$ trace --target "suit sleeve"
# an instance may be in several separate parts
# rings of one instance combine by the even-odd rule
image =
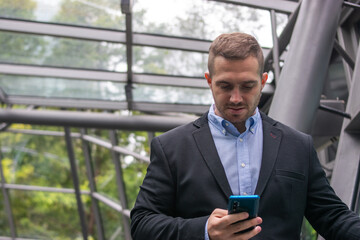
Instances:
[[[204,239],[204,229],[208,216],[188,219],[184,219],[176,216],[176,179],[173,175],[167,158],[162,148],[159,138],[155,138],[151,144],[151,162],[149,166],[143,183],[141,187],[136,201],[135,206],[131,212],[131,229],[133,240],[166,239],[176,240],[185,239]]]
[[[315,150],[312,145],[312,140],[310,139],[309,143],[310,153],[310,160],[308,192],[307,203],[305,214],[306,217],[318,233],[326,239],[347,239],[360,240],[360,219],[356,214],[348,209],[347,205],[342,202],[331,187],[320,164]]]

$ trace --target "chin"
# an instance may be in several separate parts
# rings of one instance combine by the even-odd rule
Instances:
[[[247,118],[242,117],[238,116],[230,116],[227,120],[234,124],[234,123],[238,123],[245,122]]]

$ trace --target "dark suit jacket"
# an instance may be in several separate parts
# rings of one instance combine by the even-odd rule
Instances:
[[[183,240],[204,239],[205,225],[210,214],[216,208],[226,209],[229,197],[232,193],[214,143],[208,124],[207,113],[192,123],[177,128],[153,139],[151,146],[151,162],[141,188],[134,208],[131,213],[131,221],[132,235],[135,240],[142,239],[156,239]],[[360,226],[359,217],[349,210],[345,204],[337,197],[330,186],[320,165],[310,136],[303,134],[269,118],[265,114],[261,114],[263,121],[263,156],[261,169],[255,193],[260,196],[259,215],[263,220],[261,233],[252,239],[265,239],[288,240],[299,239],[304,215],[317,231],[327,239],[360,239]]]

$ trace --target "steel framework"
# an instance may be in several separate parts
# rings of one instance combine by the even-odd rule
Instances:
[[[122,31],[66,25],[6,18],[0,16],[0,32],[8,32],[32,34],[126,44],[127,72],[117,72],[20,64],[0,63],[0,74],[51,77],[67,79],[78,79],[115,82],[125,84],[126,100],[122,102],[58,98],[47,99],[31,96],[14,96],[0,90],[0,99],[4,107],[0,109],[0,129],[4,132],[58,137],[65,139],[73,182],[73,188],[60,188],[10,184],[6,182],[2,165],[0,164],[1,189],[10,235],[1,238],[8,239],[23,239],[18,236],[11,205],[9,190],[56,192],[75,195],[83,240],[88,238],[81,195],[91,196],[98,239],[105,239],[105,232],[99,203],[105,204],[122,215],[122,225],[119,229],[127,240],[131,239],[129,224],[129,209],[121,162],[122,157],[131,156],[141,162],[149,163],[149,157],[130,151],[119,145],[117,134],[119,130],[136,131],[148,131],[151,139],[156,131],[162,132],[192,121],[196,116],[173,114],[174,112],[181,113],[201,114],[208,109],[209,105],[193,104],[174,104],[139,102],[134,101],[132,89],[134,84],[148,84],[156,86],[176,86],[207,89],[206,81],[197,77],[191,77],[136,73],[132,71],[134,46],[146,46],[202,53],[207,53],[210,41],[154,34],[137,33],[132,30],[132,22],[131,1],[121,0],[122,13],[126,15],[126,30]],[[212,0],[220,3],[264,9],[270,12],[272,29],[273,49],[264,48],[265,62],[265,71],[273,71],[275,81],[264,89],[260,105],[262,110],[282,122],[312,135],[322,164],[331,179],[331,183],[337,193],[352,210],[360,212],[360,94],[360,59],[359,36],[360,16],[358,8],[360,0],[345,2],[341,0],[331,1],[322,0],[284,1],[277,0],[265,1],[238,0],[234,1]],[[118,203],[111,199],[97,192],[91,153],[89,147],[90,143],[109,150],[116,175]],[[89,191],[80,190],[73,142],[74,138],[81,140],[89,187]],[[326,87],[337,83],[340,79],[346,86],[347,102],[336,99],[324,99]],[[70,111],[69,108],[111,110],[136,110],[147,114],[125,117],[110,113],[102,113]],[[63,132],[39,130],[18,130],[10,128],[12,123],[59,126],[63,127]],[[279,37],[277,33],[276,13],[285,13],[289,15],[288,23]],[[107,141],[87,133],[90,128],[108,129],[109,140]],[[336,159],[330,157],[327,151],[329,146],[333,146],[337,144]],[[67,109],[54,111],[38,110],[37,107],[57,107]],[[29,109],[20,110],[10,108],[16,104],[30,106]],[[334,66],[343,68],[334,74],[330,70]],[[70,127],[80,127],[80,133],[72,132]],[[167,112],[173,113],[166,117]]]

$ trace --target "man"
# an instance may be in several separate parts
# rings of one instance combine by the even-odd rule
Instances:
[[[151,145],[151,161],[134,208],[131,213],[133,239],[182,239],[277,239],[299,239],[304,215],[317,231],[327,239],[360,239],[360,218],[348,209],[335,194],[330,186],[320,165],[310,137],[275,121],[259,111],[257,106],[268,76],[263,71],[264,60],[261,48],[252,36],[243,33],[222,34],[210,45],[208,65],[209,72],[204,75],[212,92],[215,104],[211,106],[209,112],[194,122],[174,129],[154,139]],[[256,194],[260,196],[259,217],[248,220],[248,213],[230,214],[226,211],[229,195]],[[242,231],[254,226],[251,231]]]

